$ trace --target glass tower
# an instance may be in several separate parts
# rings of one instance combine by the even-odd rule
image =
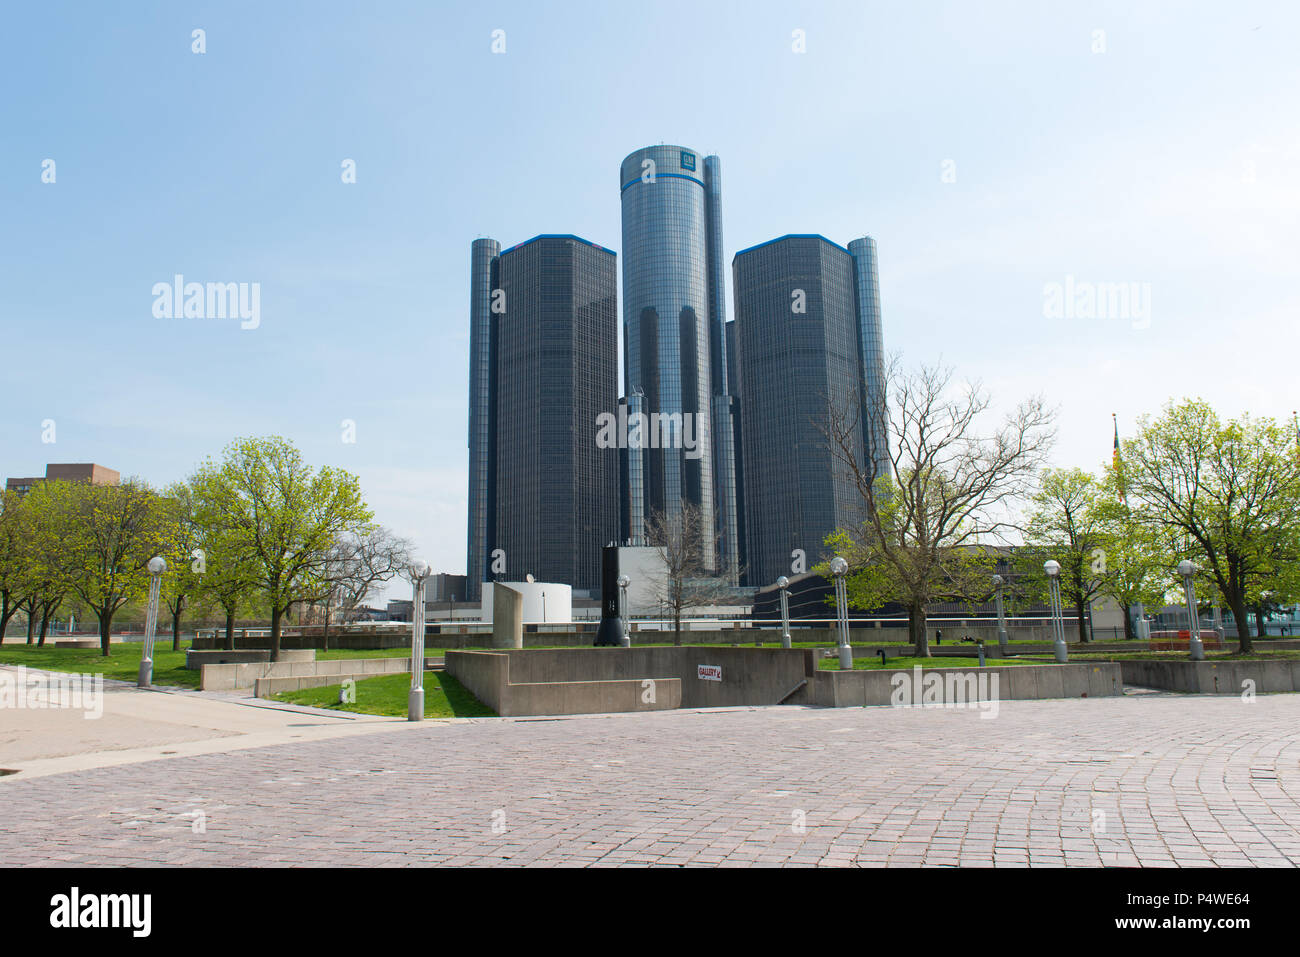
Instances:
[[[863,373],[862,386],[862,423],[866,455],[873,461],[875,476],[888,475],[891,468],[888,444],[888,419],[885,405],[886,393],[882,329],[876,246],[874,238],[864,237],[850,242],[847,249],[854,260],[859,349]]]
[[[483,556],[469,574],[479,588],[483,579],[519,580],[532,573],[539,581],[563,582],[583,591],[600,587],[601,549],[619,534],[619,449],[598,445],[600,418],[617,413],[617,298],[615,253],[574,236],[544,234],[499,253],[491,260],[489,298],[487,438]],[[505,568],[493,575],[492,553],[500,549]],[[471,534],[470,555],[476,545]]]
[[[741,251],[733,260],[735,304],[735,366],[739,379],[741,449],[737,457],[744,467],[745,547],[749,584],[763,586],[792,573],[793,552],[803,551],[808,568],[824,557],[824,538],[838,528],[856,526],[863,518],[863,503],[852,472],[840,459],[827,434],[833,412],[863,416],[850,441],[853,457],[865,468],[879,468],[887,453],[865,457],[868,437],[884,437],[883,405],[863,405],[867,393],[883,397],[883,368],[874,245],[870,239],[856,240],[848,250],[818,235],[790,235]],[[876,365],[864,369],[864,357]]]
[[[700,542],[704,565],[735,580],[738,534],[730,442],[716,440],[723,420],[730,424],[731,409],[727,389],[725,349],[725,295],[720,212],[720,165],[717,157],[704,157],[682,146],[645,147],[626,156],[620,167],[625,348],[625,394],[643,396],[645,414],[690,417],[693,447],[646,448],[643,455],[644,519],[659,513],[671,520],[686,502],[699,507],[703,528],[717,530]]]
[[[465,599],[476,602],[481,596],[481,582],[487,579],[489,560],[486,544],[491,523],[491,499],[488,493],[492,463],[490,433],[491,419],[492,371],[490,313],[495,264],[500,248],[499,243],[491,239],[477,239],[471,246],[470,349],[469,393],[467,578]]]

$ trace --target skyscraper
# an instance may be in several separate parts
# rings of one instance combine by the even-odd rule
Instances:
[[[635,151],[622,161],[619,180],[622,203],[625,395],[643,395],[644,413],[683,420],[683,437],[693,440],[693,448],[680,441],[672,447],[643,450],[644,502],[641,512],[646,520],[659,513],[672,519],[686,502],[699,507],[703,527],[717,530],[715,536],[705,535],[700,547],[704,564],[734,578],[737,556],[738,532],[730,442],[717,440],[718,432],[730,432],[731,405],[727,391],[725,349],[725,297],[720,210],[720,163],[715,155],[701,159],[695,151],[678,146],[654,146]]]
[[[467,576],[466,600],[475,601],[481,597],[481,583],[486,577],[488,566],[487,542],[492,521],[490,487],[492,463],[491,426],[492,372],[491,302],[495,281],[495,264],[501,247],[496,240],[476,239],[471,246],[470,353],[469,388]]]
[[[478,353],[487,352],[488,387],[477,391],[471,374],[471,497],[469,559],[480,556],[468,573],[477,587],[486,578],[522,579],[528,573],[540,580],[568,583],[577,589],[596,589],[600,583],[600,548],[619,536],[618,449],[597,447],[598,422],[617,411],[617,334],[616,257],[611,251],[574,236],[541,235],[495,255],[488,265],[486,348],[474,340]],[[481,481],[482,542],[476,554],[474,495],[474,422],[486,417],[486,477]],[[474,246],[472,305],[481,295],[480,240]]]
[[[788,235],[742,251],[734,259],[736,369],[738,373],[746,531],[745,544],[749,585],[764,585],[791,573],[795,550],[804,552],[808,568],[822,557],[824,538],[836,529],[862,522],[862,500],[851,472],[839,459],[827,435],[834,410],[861,417],[861,427],[853,434],[851,451],[863,468],[880,470],[886,451],[878,444],[871,465],[864,451],[886,434],[883,412],[883,367],[874,244],[870,239],[856,240],[846,249],[818,235]]]

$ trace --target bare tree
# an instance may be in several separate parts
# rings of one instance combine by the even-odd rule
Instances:
[[[718,535],[703,519],[700,507],[684,501],[676,514],[653,510],[646,521],[647,539],[651,547],[655,548],[664,566],[664,576],[652,590],[653,598],[669,610],[674,621],[674,645],[681,645],[681,621],[685,611],[714,604],[731,596],[731,588],[726,580],[712,576],[713,570],[706,565],[704,544],[712,535],[715,555]]]
[[[991,560],[984,547],[1006,540],[1004,533],[1015,527],[1010,515],[1013,503],[1028,493],[1054,441],[1054,414],[1038,396],[1025,400],[992,431],[980,431],[991,400],[976,382],[954,389],[952,369],[936,365],[904,371],[895,357],[888,367],[889,396],[832,406],[827,434],[834,455],[848,468],[864,504],[862,526],[839,532],[828,541],[841,551],[855,573],[849,594],[858,607],[876,607],[893,600],[908,607],[910,637],[918,657],[930,657],[926,625],[926,604],[939,600],[971,600],[987,594]],[[861,415],[872,416],[873,427],[863,429]]]
[[[338,607],[344,624],[370,593],[375,585],[389,580],[408,569],[412,561],[412,543],[380,525],[349,532],[337,540],[326,563],[325,593],[322,597],[324,612],[323,643],[327,651],[332,608]]]

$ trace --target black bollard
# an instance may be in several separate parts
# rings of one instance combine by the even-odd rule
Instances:
[[[606,545],[602,551],[602,616],[594,643],[596,647],[621,647],[624,628],[619,607],[619,588],[617,581],[619,574],[619,564],[618,549],[616,545]]]

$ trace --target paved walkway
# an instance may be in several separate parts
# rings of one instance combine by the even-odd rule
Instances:
[[[1003,702],[997,719],[981,719],[976,711],[874,708],[837,710],[782,707],[548,719],[490,719],[378,729],[371,733],[53,774],[31,780],[0,778],[0,859],[11,865],[231,864],[384,865],[430,864],[965,865],[1300,865],[1300,695],[1261,696],[1251,705],[1233,697],[1140,694],[1106,699]]]
[[[89,677],[0,665],[0,679],[23,706],[0,706],[0,769],[19,770],[25,779],[69,771],[152,760],[175,755],[188,755],[369,732],[405,724],[394,719],[301,707],[259,700],[246,693],[205,693],[179,688],[138,689],[135,684],[110,679],[102,682],[102,696],[87,693],[84,683],[70,699],[77,707],[49,707],[49,702],[67,694],[55,690],[61,682]]]

